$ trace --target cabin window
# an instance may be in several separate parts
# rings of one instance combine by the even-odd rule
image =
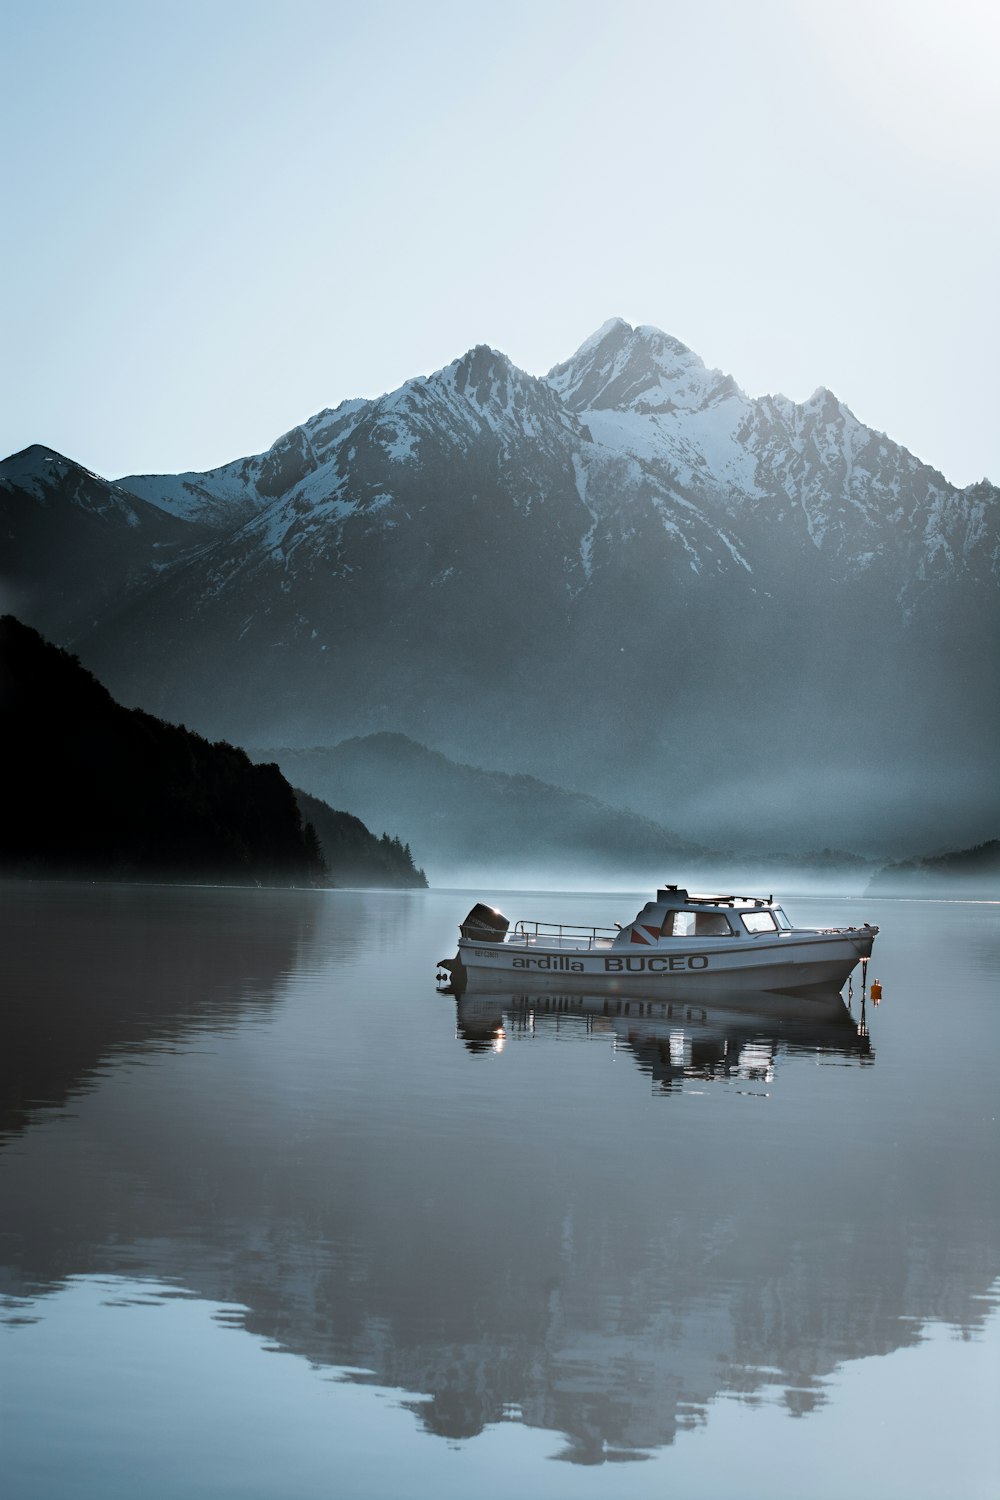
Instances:
[[[734,934],[724,913],[718,912],[705,912],[673,911],[666,914],[661,930],[661,936],[690,937],[730,936]]]
[[[777,926],[773,913],[768,910],[757,910],[740,914],[742,923],[748,932],[753,933],[769,932],[776,930]]]
[[[792,925],[781,908],[774,909],[774,914],[779,928],[783,930],[791,930]]]
[[[695,913],[675,911],[666,914],[661,930],[661,936],[691,936],[694,932],[694,925]]]

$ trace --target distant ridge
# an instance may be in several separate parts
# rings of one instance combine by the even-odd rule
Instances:
[[[866,889],[873,894],[901,894],[926,893],[949,894],[975,892],[1000,897],[1000,840],[993,839],[971,848],[935,855],[920,856],[888,864],[876,871]]]
[[[400,734],[380,733],[326,747],[254,749],[256,758],[276,761],[288,777],[334,801],[343,801],[358,809],[372,826],[392,825],[419,848],[437,884],[511,880],[517,884],[560,880],[573,887],[599,885],[604,879],[662,880],[676,876],[713,880],[821,879],[840,888],[860,889],[874,863],[847,850],[826,848],[797,853],[769,851],[763,832],[756,848],[735,853],[694,843],[654,820],[528,776],[458,763]]]
[[[485,873],[514,867],[582,873],[589,869],[633,870],[647,863],[658,869],[665,860],[698,861],[711,852],[638,815],[524,775],[485,770],[456,762],[402,735],[388,732],[349,739],[334,746],[300,750],[276,747],[251,752],[260,758],[275,761],[288,778],[327,800],[350,804],[372,826],[392,826],[421,852],[439,882],[448,873],[477,867]]]

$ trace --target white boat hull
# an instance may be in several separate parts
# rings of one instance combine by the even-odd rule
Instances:
[[[704,940],[696,946],[676,941],[668,949],[659,946],[641,951],[612,947],[546,947],[534,942],[479,943],[461,939],[457,954],[466,974],[466,986],[479,988],[501,978],[520,980],[525,986],[555,982],[560,988],[592,988],[596,982],[613,993],[639,990],[651,994],[696,986],[768,990],[798,990],[811,986],[842,986],[860,959],[869,957],[875,932],[858,929],[840,932],[786,933],[743,939]]]

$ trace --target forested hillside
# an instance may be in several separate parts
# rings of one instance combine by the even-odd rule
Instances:
[[[0,618],[0,692],[7,768],[0,825],[0,864],[7,873],[115,878],[148,878],[290,885],[317,882],[325,873],[315,834],[302,822],[292,790],[275,765],[253,765],[243,751],[225,743],[212,743],[187,729],[118,705],[104,687],[74,658],[10,615]]]
[[[426,887],[428,883],[423,870],[415,868],[409,844],[404,845],[398,837],[384,833],[377,838],[360,819],[347,812],[334,810],[317,798],[297,788],[295,794],[302,818],[314,829],[331,881],[339,886],[357,886]]]
[[[971,848],[934,855],[920,856],[886,865],[875,873],[868,887],[869,892],[883,894],[918,892],[922,894],[967,892],[972,891],[981,894],[1000,892],[1000,840],[993,839]]]

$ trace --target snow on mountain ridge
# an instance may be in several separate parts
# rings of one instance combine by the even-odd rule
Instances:
[[[124,485],[110,481],[52,449],[40,444],[33,444],[4,460],[0,466],[0,483],[12,491],[16,490],[30,495],[43,506],[48,505],[55,491],[64,494],[71,506],[97,517],[115,513],[131,528],[137,527],[140,522],[135,502],[143,500]]]
[[[606,321],[580,345],[567,363],[576,363],[585,357],[612,333],[621,329],[630,330],[630,326],[622,317],[612,317]],[[554,368],[562,368],[561,365]]]
[[[332,409],[325,409],[283,434],[263,453],[232,461],[213,470],[172,475],[128,475],[117,482],[123,489],[182,519],[213,524],[220,530],[229,530],[242,525],[322,463],[328,451],[346,437],[355,421],[371,403],[355,397]]]
[[[718,370],[708,370],[703,361],[681,342],[649,324],[634,328],[620,320],[605,325],[604,337],[594,336],[569,360],[554,367],[545,378],[566,404],[578,412],[612,407],[650,413],[655,411],[698,410],[709,402],[735,394],[745,399],[731,377]]]
[[[414,485],[419,485],[427,444],[434,451],[442,446],[466,460],[483,441],[491,452],[499,439],[501,458],[517,466],[520,506],[528,511],[541,492],[520,461],[547,453],[569,463],[563,445],[569,436],[581,442],[578,421],[563,410],[554,394],[543,382],[519,369],[503,354],[482,344],[433,374],[420,377],[379,398],[322,414],[280,439],[268,453],[248,462],[256,476],[256,498],[262,499],[261,464],[274,454],[308,447],[313,465],[288,489],[263,503],[217,546],[211,573],[211,593],[218,593],[242,567],[256,573],[265,561],[287,573],[294,555],[302,548],[333,577],[351,569],[341,560],[345,526],[353,522],[372,536],[409,519]],[[320,458],[317,440],[322,432],[326,452]]]
[[[522,370],[502,353],[481,344],[436,372],[409,382],[374,402],[357,431],[366,437],[370,462],[376,462],[378,452],[400,468],[421,468],[426,453],[440,454],[442,447],[467,459],[484,444],[499,445],[498,456],[503,464],[520,464],[520,479],[527,505],[538,490],[537,461],[557,459],[567,464],[566,444],[586,440],[576,416],[566,410],[546,383]]]
[[[635,329],[616,319],[590,338],[570,361],[555,367],[547,379],[587,425],[597,449],[632,455],[657,493],[656,505],[673,527],[682,497],[702,495],[708,503],[715,494],[734,525],[766,504],[775,522],[788,524],[791,513],[780,508],[783,499],[801,516],[811,546],[827,555],[832,576],[843,579],[899,549],[902,487],[912,490],[905,518],[908,535],[922,538],[912,575],[920,578],[939,577],[958,566],[960,557],[983,553],[968,501],[959,499],[943,477],[883,434],[866,427],[834,393],[822,386],[800,405],[781,395],[749,399],[730,377],[709,369],[679,341],[646,324]],[[731,537],[721,523],[715,531],[736,561]]]
[[[214,519],[221,535],[267,514],[268,553],[291,555],[277,540],[283,524],[300,547],[305,536],[334,528],[321,549],[329,559],[345,522],[353,515],[368,516],[367,526],[385,528],[408,516],[421,487],[437,487],[425,466],[471,462],[501,476],[518,510],[552,501],[555,474],[566,473],[580,503],[580,538],[566,555],[585,584],[614,537],[626,538],[635,526],[634,507],[651,507],[668,533],[681,535],[707,565],[704,538],[712,534],[735,563],[750,567],[742,530],[756,516],[799,528],[838,578],[874,563],[899,545],[899,525],[923,539],[925,569],[951,568],[973,543],[974,527],[963,527],[963,498],[930,515],[938,497],[951,495],[952,487],[905,450],[865,426],[833,393],[821,386],[801,405],[781,395],[749,398],[729,375],[707,367],[685,344],[654,326],[610,319],[586,339],[572,357],[541,378],[525,373],[500,351],[481,343],[436,371],[372,400],[356,399],[318,413],[277,440],[268,451],[203,475],[131,476],[122,487],[187,519]]]

